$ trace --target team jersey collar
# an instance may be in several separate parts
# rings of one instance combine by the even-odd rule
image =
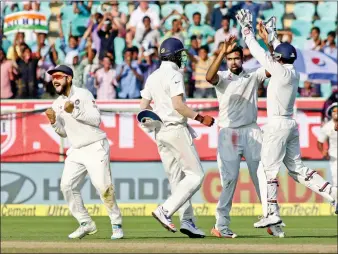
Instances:
[[[230,79],[230,80],[234,77],[238,78],[243,76],[247,74],[246,73],[244,69],[243,69],[241,73],[238,74],[240,75],[237,75],[233,73],[229,70],[228,71],[228,79]]]
[[[168,61],[162,61],[160,68],[167,68],[169,67],[175,70],[179,70],[179,68],[175,63]]]

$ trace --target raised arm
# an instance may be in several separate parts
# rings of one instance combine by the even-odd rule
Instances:
[[[222,48],[216,59],[214,61],[209,68],[206,75],[206,80],[213,85],[217,85],[219,81],[219,77],[217,73],[220,67],[225,56],[233,50],[236,45],[236,41],[235,43],[236,37],[232,35],[224,42],[224,43]]]

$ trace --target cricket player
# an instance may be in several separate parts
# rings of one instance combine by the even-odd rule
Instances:
[[[336,211],[337,209],[337,188],[333,186],[322,178],[315,170],[310,169],[304,165],[301,159],[298,127],[296,122],[293,118],[293,109],[296,97],[299,80],[299,74],[294,68],[293,64],[297,57],[297,53],[294,47],[288,43],[280,43],[277,39],[275,25],[275,21],[263,25],[262,21],[259,25],[259,34],[271,51],[272,55],[268,54],[257,42],[252,27],[252,14],[247,10],[242,9],[237,13],[236,17],[242,28],[243,37],[252,55],[266,70],[271,76],[268,86],[267,93],[267,114],[268,122],[263,128],[263,140],[261,154],[261,162],[258,169],[258,175],[263,213],[264,217],[253,226],[257,228],[262,228],[280,224],[282,220],[279,213],[279,207],[277,201],[277,190],[278,184],[277,175],[283,162],[284,163],[291,177],[330,201],[336,203]]]
[[[327,110],[327,117],[332,119],[329,122],[325,123],[323,127],[321,129],[319,137],[318,136],[317,146],[319,150],[323,155],[325,158],[329,158],[330,160],[330,168],[332,177],[332,181],[333,185],[337,187],[337,140],[338,136],[337,135],[337,129],[336,131],[334,127],[338,125],[338,103],[336,102],[331,105]],[[324,149],[324,144],[328,141],[329,145],[329,149],[328,150]]]
[[[155,135],[159,153],[166,173],[168,177],[172,193],[170,197],[151,214],[167,229],[172,232],[178,231],[170,218],[179,209],[181,225],[180,232],[192,238],[202,238],[206,235],[195,226],[195,220],[190,199],[199,189],[203,181],[204,175],[200,160],[193,142],[193,138],[197,135],[187,123],[187,118],[193,119],[209,127],[213,125],[214,121],[212,117],[207,115],[203,116],[189,108],[185,103],[185,92],[183,75],[179,70],[182,65],[183,53],[185,50],[181,41],[175,38],[168,38],[162,42],[160,48],[161,66],[148,77],[144,88],[141,92],[142,99],[140,105],[141,109],[146,109],[153,110],[161,119],[163,123],[162,127],[155,130]],[[154,102],[154,109],[149,103]]]
[[[72,69],[65,65],[59,65],[47,72],[52,76],[53,85],[56,91],[60,96],[55,100],[51,108],[47,109],[45,113],[56,133],[62,137],[68,137],[72,147],[67,151],[67,155],[60,185],[62,192],[72,214],[80,224],[79,228],[69,235],[69,238],[82,238],[87,235],[95,234],[97,230],[95,223],[91,218],[87,210],[84,206],[80,191],[80,187],[83,182],[86,175],[88,173],[93,185],[97,190],[106,208],[112,224],[112,234],[111,239],[119,239],[123,237],[122,222],[121,214],[116,202],[114,188],[112,184],[110,165],[110,150],[108,141],[106,137],[106,133],[99,128],[101,119],[99,110],[91,93],[86,89],[79,88],[72,85],[73,73]]]
[[[216,224],[210,233],[216,237],[233,238],[238,236],[229,229],[230,219],[230,211],[239,173],[241,158],[244,156],[249,169],[250,176],[254,184],[258,196],[260,197],[257,171],[260,159],[260,154],[262,139],[261,129],[257,126],[257,91],[258,87],[266,78],[270,77],[263,67],[256,70],[250,71],[243,69],[243,49],[236,44],[234,35],[224,42],[220,53],[209,69],[206,75],[206,80],[213,85],[216,90],[219,106],[218,124],[220,128],[218,140],[218,149],[217,160],[220,173],[222,188],[221,194],[216,209]],[[271,226],[271,233],[276,236],[283,237],[284,235],[280,225]],[[221,64],[224,58],[226,58],[228,69],[227,71],[218,71]]]

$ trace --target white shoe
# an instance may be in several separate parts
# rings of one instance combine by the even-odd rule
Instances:
[[[267,228],[267,232],[271,235],[275,236],[276,237],[283,238],[285,237],[285,233],[284,231],[283,233],[282,226],[286,226],[285,225],[283,222],[282,224],[271,226]]]
[[[72,239],[76,239],[76,238],[80,239],[87,235],[92,235],[96,233],[97,233],[98,229],[97,231],[96,225],[94,221],[90,221],[92,222],[85,222],[81,223],[80,227],[75,231],[68,236],[68,238]]]
[[[114,224],[116,225],[112,225],[112,234],[111,239],[114,240],[123,238],[124,236],[123,230],[121,225],[120,225]]]
[[[181,223],[180,233],[185,234],[189,236],[189,238],[203,238],[205,237],[205,233],[196,227],[192,219],[188,220],[183,220]]]
[[[263,228],[279,224],[283,223],[282,222],[281,218],[277,215],[273,214],[266,217],[261,218],[261,220],[255,223],[254,222],[254,227],[257,228]]]
[[[226,228],[222,230],[218,230],[215,226],[211,231],[211,233],[212,235],[217,237],[220,238],[236,238],[237,236],[238,235],[234,233],[228,228]]]
[[[173,233],[177,232],[177,230],[175,226],[172,222],[170,217],[167,216],[167,210],[166,212],[162,206],[159,206],[153,213],[152,211],[152,216],[160,222],[164,228],[165,228],[169,231],[173,232]]]

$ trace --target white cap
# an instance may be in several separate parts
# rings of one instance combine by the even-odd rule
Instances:
[[[326,116],[329,118],[333,117],[332,116],[332,112],[335,107],[338,107],[338,103],[336,102],[332,104],[327,108],[326,112]]]

